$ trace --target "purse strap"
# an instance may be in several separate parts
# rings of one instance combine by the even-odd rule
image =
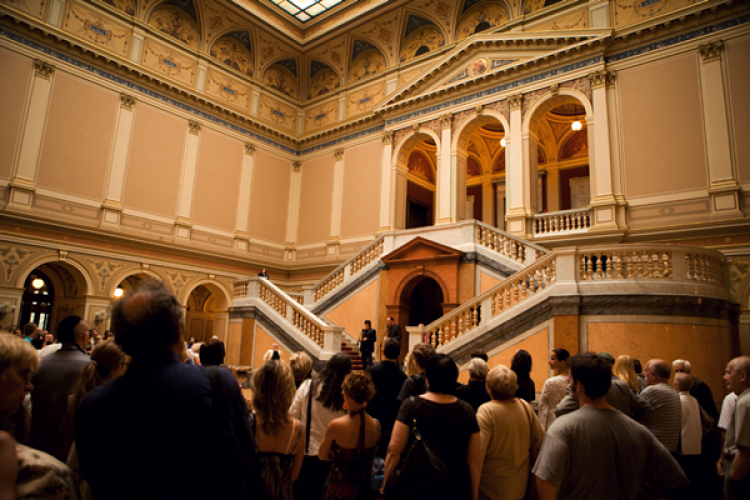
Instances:
[[[311,417],[312,399],[315,388],[315,381],[311,380],[310,383],[310,388],[308,396],[307,413],[306,418],[305,441],[305,452],[306,456],[309,452],[310,432]]]
[[[532,457],[535,461],[535,457],[533,451],[534,447],[533,446],[533,438],[532,434],[533,430],[533,424],[532,417],[530,411],[530,405],[521,399],[516,399],[523,407],[527,417],[529,425],[529,457],[531,461]]]

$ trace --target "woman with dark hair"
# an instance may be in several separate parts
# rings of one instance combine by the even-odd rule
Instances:
[[[555,411],[557,406],[566,394],[566,390],[570,384],[569,369],[567,366],[567,361],[570,356],[569,352],[561,348],[551,350],[550,357],[549,366],[557,375],[545,381],[540,397],[539,404],[539,420],[545,432],[555,419]]]
[[[337,353],[326,363],[317,380],[307,380],[301,384],[295,395],[290,408],[291,416],[299,420],[306,427],[305,440],[305,457],[298,481],[294,490],[295,500],[311,499],[320,500],[325,480],[330,470],[331,463],[319,460],[318,456],[320,445],[327,427],[332,420],[345,415],[342,387],[345,378],[351,371],[351,359],[346,353]]]
[[[532,367],[532,359],[530,354],[524,350],[518,350],[514,355],[511,362],[511,369],[516,373],[518,388],[514,396],[520,398],[528,402],[534,401],[536,397],[534,381],[530,378],[530,374]]]
[[[428,392],[418,397],[411,397],[404,401],[398,414],[387,453],[383,484],[387,484],[388,478],[398,465],[409,441],[412,425],[416,425],[422,437],[433,445],[447,466],[448,476],[443,480],[426,485],[418,494],[423,498],[447,498],[459,500],[471,499],[476,500],[478,495],[481,465],[481,445],[480,430],[473,410],[470,405],[452,395],[458,376],[458,367],[449,356],[442,354],[435,354],[426,362],[425,373]]]

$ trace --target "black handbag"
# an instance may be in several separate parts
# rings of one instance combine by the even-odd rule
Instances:
[[[389,500],[396,500],[409,497],[432,485],[446,478],[448,474],[448,468],[436,448],[428,441],[424,439],[419,431],[416,418],[416,402],[415,397],[411,395],[410,400],[412,411],[411,418],[413,422],[410,438],[406,452],[402,455],[401,460],[396,469],[388,477],[384,490],[385,498]]]

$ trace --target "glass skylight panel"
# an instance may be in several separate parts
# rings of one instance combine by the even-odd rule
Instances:
[[[291,2],[295,5],[301,10],[304,10],[318,2],[316,1],[318,0],[288,0]]]
[[[296,18],[300,21],[304,22],[325,13],[330,9],[345,4],[353,4],[358,0],[271,0],[271,2]]]
[[[307,9],[306,8],[306,13],[313,17],[317,15],[326,10],[323,6],[318,3]]]
[[[327,9],[332,7],[342,2],[340,1],[342,0],[323,0],[321,1],[320,2],[320,6],[321,5]]]
[[[294,17],[296,17],[301,21],[306,21],[312,17],[308,15],[304,12],[301,12]]]
[[[288,12],[293,15],[294,15],[299,12],[299,10],[296,6],[289,2],[285,0],[278,5]]]

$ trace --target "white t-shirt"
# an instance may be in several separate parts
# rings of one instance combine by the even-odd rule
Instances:
[[[346,412],[344,410],[336,411],[324,407],[322,403],[316,399],[320,395],[322,388],[322,383],[318,382],[312,402],[312,412],[310,424],[310,438],[308,455],[317,456],[319,452],[319,448],[327,426],[333,419],[343,416]],[[307,414],[308,396],[311,384],[311,380],[307,380],[301,384],[296,393],[290,408],[290,415],[294,418],[298,419],[303,425],[307,425]],[[302,437],[304,439],[304,433]]]
[[[700,455],[701,451],[702,428],[700,417],[700,409],[697,400],[687,391],[679,392],[681,405],[681,455]]]
[[[717,426],[722,429],[727,430],[729,426],[730,421],[733,416],[737,400],[737,396],[734,392],[730,392],[724,399],[722,404],[721,411],[718,424]]]

